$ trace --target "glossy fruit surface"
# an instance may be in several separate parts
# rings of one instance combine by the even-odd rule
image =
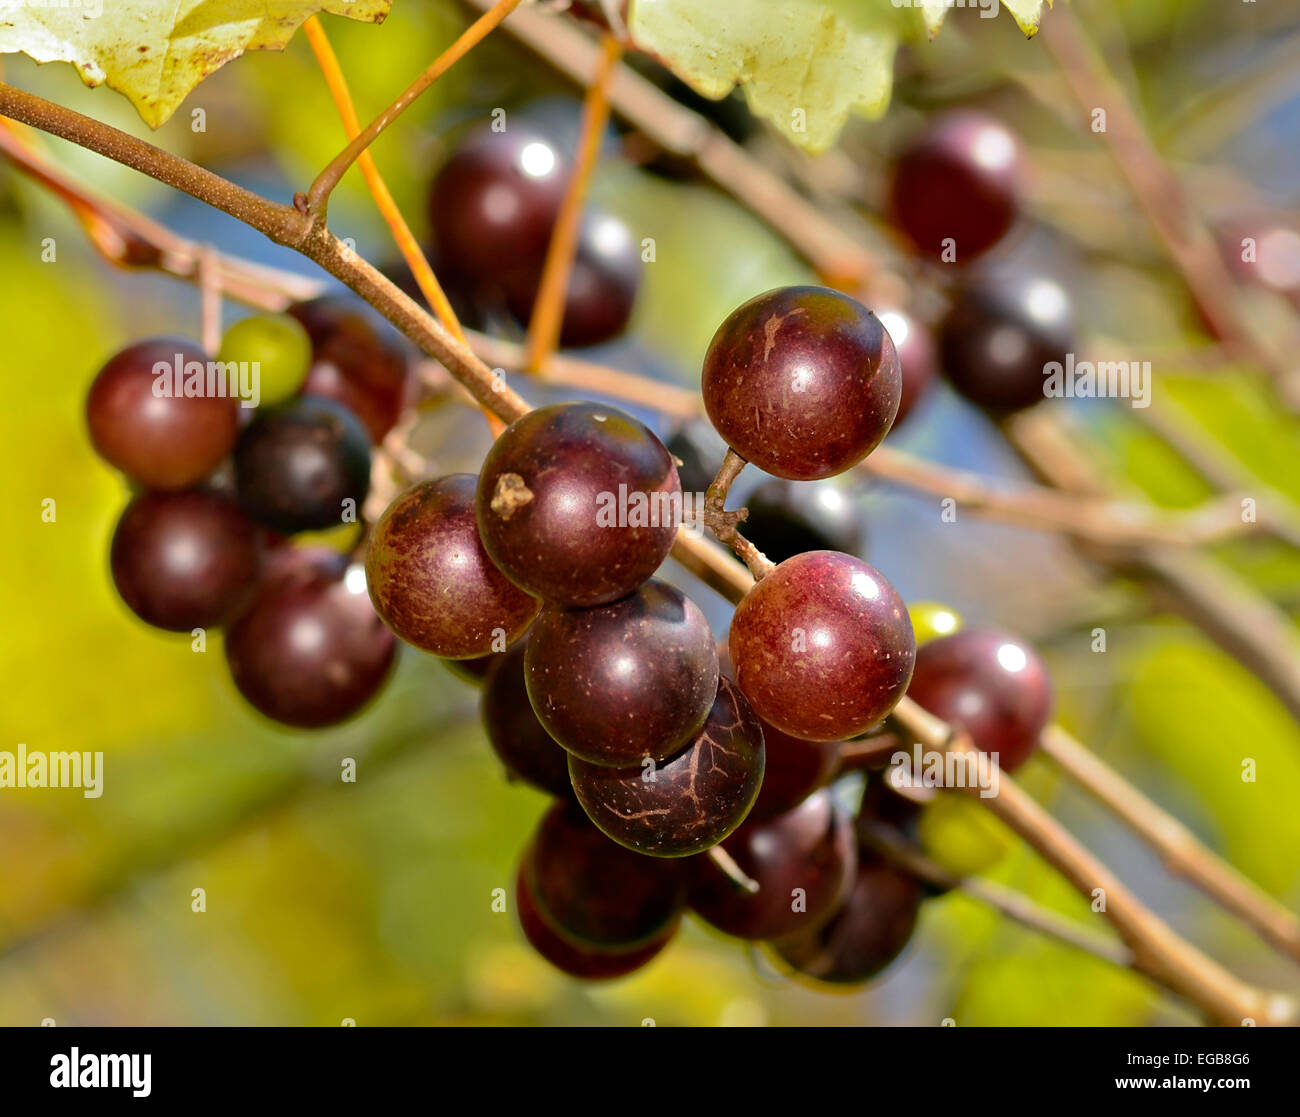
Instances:
[[[115,585],[124,602],[146,623],[165,630],[187,632],[220,624],[244,601],[257,578],[260,564],[260,548],[255,529],[231,499],[203,489],[173,493],[148,491],[136,497],[122,514],[113,538],[109,560]]]
[[[943,371],[954,388],[972,402],[995,411],[1013,411],[1028,407],[1044,399],[1049,364],[1064,366],[1076,343],[1070,298],[1056,282],[1042,277],[1004,272],[988,273],[974,277],[959,290],[941,328],[941,356]]]
[[[898,408],[902,385],[893,344],[877,317],[855,300],[826,288],[796,286],[775,289],[748,301],[730,315],[715,334],[705,358],[702,385],[707,412],[719,434],[742,457],[773,475],[794,480],[812,480],[840,473],[865,457],[889,431]]]
[[[884,308],[879,310],[878,316],[893,341],[899,365],[901,384],[900,404],[892,427],[897,428],[923,399],[930,393],[938,377],[938,355],[933,337],[929,330],[909,313],[900,309]]]
[[[835,482],[791,482],[777,479],[763,484],[752,493],[745,504],[749,515],[739,527],[746,538],[776,564],[805,551],[823,550],[839,551],[856,555],[863,547],[864,537],[855,503],[850,492]]]
[[[177,490],[193,486],[213,471],[233,448],[238,432],[239,401],[229,394],[229,382],[209,383],[208,356],[193,343],[183,339],[166,337],[147,340],[127,347],[111,358],[94,378],[86,403],[87,422],[93,447],[103,459],[139,483],[154,489]],[[226,395],[214,394],[219,387]]]
[[[370,450],[366,433],[350,411],[329,399],[304,396],[263,412],[241,433],[234,455],[237,488],[241,507],[252,520],[281,534],[324,529],[358,519],[370,484]]]
[[[809,741],[791,736],[765,722],[761,722],[765,743],[766,765],[763,783],[753,809],[754,818],[768,818],[792,809],[814,792],[828,784],[836,775],[840,766],[840,742]]]
[[[256,372],[259,406],[275,405],[289,399],[301,389],[312,363],[312,340],[299,320],[287,314],[266,314],[247,317],[232,325],[223,337],[217,360],[221,362],[246,363]]]
[[[496,565],[517,585],[545,601],[574,606],[591,606],[614,601],[632,592],[652,575],[671,549],[681,511],[679,482],[671,456],[649,428],[617,409],[593,403],[565,403],[538,408],[512,423],[496,440],[483,465],[477,494],[477,514],[483,544]]]
[[[1051,681],[1045,665],[1032,646],[1013,635],[995,629],[965,628],[952,635],[932,640],[919,649],[908,695],[930,712],[969,733],[976,748],[996,754],[1001,768],[1012,772],[1032,754],[1051,715],[1053,701]]]
[[[519,779],[537,789],[558,797],[570,796],[569,755],[549,734],[538,719],[528,698],[524,673],[524,648],[521,644],[496,657],[484,680],[480,704],[480,713],[489,742],[510,776]]]
[[[516,587],[491,562],[480,541],[475,512],[477,478],[467,473],[417,483],[398,496],[383,513],[371,536],[366,561],[367,582],[372,602],[384,622],[404,641],[441,657],[460,660],[485,655],[513,644],[528,630],[541,604]]]
[[[226,631],[225,650],[232,677],[245,700],[270,719],[295,727],[316,728],[336,724],[358,712],[383,687],[396,655],[396,639],[374,612],[364,585],[364,571],[334,552],[317,551],[276,564]]]
[[[760,717],[788,734],[813,740],[839,741],[865,731],[886,715],[906,691],[916,653],[913,634],[905,606],[889,582],[874,568],[859,559],[838,552],[813,551],[788,559],[756,585],[735,610],[729,637],[729,651],[738,684]]]
[[[556,740],[571,753],[592,763],[618,766],[639,765],[644,758],[662,760],[685,746],[703,726],[717,694],[718,660],[712,632],[701,610],[677,589],[652,580],[628,596],[607,605],[585,608],[544,605],[531,631],[525,662],[528,692],[538,718]]]
[[[756,893],[744,891],[704,856],[693,861],[689,901],[693,910],[713,926],[738,938],[773,941],[808,929],[829,918],[851,887],[857,863],[857,848],[851,820],[826,791],[818,792],[790,811],[770,819],[748,821],[721,845],[743,872],[760,886]]]
[[[959,109],[936,118],[904,149],[896,163],[891,189],[891,206],[895,223],[922,253],[961,264],[976,258],[1001,240],[1017,217],[1024,174],[1023,155],[1019,141],[1002,123],[984,113]],[[947,240],[952,240],[955,257],[943,257]]]
[[[744,819],[756,799],[764,771],[763,729],[738,689],[726,678],[718,681],[717,695],[704,726],[680,752],[656,764],[619,768],[591,764],[572,756],[568,764],[575,795],[592,822],[609,838],[641,853],[663,857],[679,857],[702,852],[726,838]]]

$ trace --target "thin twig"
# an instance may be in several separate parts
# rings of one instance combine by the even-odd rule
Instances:
[[[203,245],[200,249],[196,270],[201,299],[201,345],[209,358],[215,358],[219,350],[223,334],[223,314],[222,293],[216,260],[216,253],[211,245]]]

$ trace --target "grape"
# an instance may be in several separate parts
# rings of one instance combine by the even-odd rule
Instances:
[[[1052,690],[1047,668],[1033,648],[1016,637],[998,630],[966,628],[954,634],[929,641],[916,654],[916,668],[907,694],[932,714],[966,730],[977,748],[996,755],[1001,768],[1012,772],[1032,754],[1052,712]]]
[[[1003,859],[1016,845],[1016,835],[985,807],[962,794],[953,793],[939,795],[921,811],[918,827],[918,839],[922,849],[929,858],[954,876],[962,877],[987,871]]]
[[[682,463],[677,466],[682,493],[705,494],[720,469],[728,447],[707,420],[698,419],[685,422],[678,427],[665,444],[669,452]]]
[[[376,445],[398,421],[407,402],[410,385],[408,359],[391,327],[361,304],[338,296],[325,296],[292,306],[287,312],[304,326],[312,343],[312,363],[301,389],[302,394],[328,398],[344,406],[360,420]]]
[[[839,741],[865,731],[886,715],[905,693],[915,657],[914,637],[905,607],[893,587],[874,568],[857,558],[832,551],[813,551],[788,559],[754,586],[735,611],[728,641],[739,687],[762,719],[791,735],[819,741]]]
[[[756,893],[745,892],[706,857],[694,861],[688,898],[691,908],[709,923],[728,934],[750,940],[775,940],[803,931],[827,919],[845,897],[852,883],[857,862],[857,849],[851,820],[826,790],[819,791],[792,810],[770,819],[748,821],[721,845],[741,869],[760,886]]]
[[[591,608],[567,608],[548,603],[541,610],[531,632],[525,663],[528,693],[540,721],[561,745],[578,757],[597,765],[638,765],[646,757],[659,761],[683,748],[703,726],[714,703],[718,680],[718,657],[709,624],[697,606],[673,587],[652,581],[618,602]]]
[[[897,428],[920,401],[931,391],[938,374],[938,359],[932,334],[925,327],[908,313],[899,309],[881,309],[878,316],[894,344],[901,376],[901,397],[892,428]]]
[[[268,573],[247,605],[227,628],[225,650],[233,680],[245,699],[264,715],[283,724],[303,728],[318,728],[339,723],[359,711],[379,690],[388,677],[396,652],[396,640],[373,610],[365,590],[361,567],[348,567],[346,556],[320,550],[284,558]]]
[[[953,634],[961,628],[963,623],[961,616],[947,606],[936,602],[923,601],[914,603],[908,606],[908,612],[918,648],[924,643],[936,638]]]
[[[569,173],[567,162],[550,142],[533,130],[515,127],[506,132],[478,131],[460,144],[435,177],[430,196],[429,215],[440,257],[472,283],[504,284],[514,277],[540,274],[553,228],[563,201]]]
[[[576,803],[560,801],[553,805],[541,822],[524,859],[524,876],[541,917],[566,940],[578,945],[627,949],[652,943],[677,926],[684,903],[686,878],[683,863],[667,859],[646,857],[615,844],[591,824]]]
[[[486,655],[457,660],[447,659],[442,660],[443,665],[457,678],[472,685],[478,686],[484,683],[489,672],[505,653],[490,653]]]
[[[922,253],[943,259],[946,238],[953,239],[956,263],[967,263],[997,244],[1011,227],[1019,210],[1024,157],[1018,140],[1003,124],[982,113],[962,109],[939,116],[900,154],[895,167],[891,190],[892,219]]]
[[[847,897],[828,921],[775,944],[778,955],[802,974],[830,984],[859,984],[875,976],[900,954],[912,936],[925,892],[922,884],[906,872],[869,853],[859,855],[856,877]]]
[[[483,464],[477,496],[477,515],[483,543],[491,559],[515,584],[545,601],[574,606],[595,606],[627,596],[653,574],[670,550],[681,514],[680,487],[671,456],[649,429],[620,410],[592,403],[563,403],[536,409],[512,423],[498,438]]]
[[[536,616],[541,604],[514,586],[494,566],[481,545],[475,515],[476,478],[468,474],[457,474],[413,485],[393,501],[378,522],[371,537],[366,562],[367,583],[375,609],[394,633],[406,642],[443,658],[463,659],[490,653],[500,640],[499,651],[520,638]]]
[[[175,370],[196,361],[203,366],[203,390],[207,392],[207,355],[188,340],[162,337],[140,342],[121,350],[97,373],[89,392],[85,411],[91,440],[100,457],[139,483],[154,489],[175,490],[191,487],[212,472],[230,452],[237,438],[239,402],[234,396],[210,394],[189,396],[176,393]],[[166,366],[166,376],[155,376],[155,366]]]
[[[257,369],[260,406],[273,405],[287,400],[301,389],[312,362],[312,342],[301,322],[287,314],[251,316],[236,323],[225,333],[217,358],[221,362],[249,363]]]
[[[958,293],[941,327],[941,354],[944,371],[953,387],[972,402],[995,411],[1012,411],[1028,407],[1044,398],[1045,366],[1053,362],[1063,364],[1076,345],[1070,299],[1058,284],[1042,277],[990,272],[973,278]]]
[[[234,456],[237,487],[242,508],[252,520],[284,535],[336,526],[350,514],[357,519],[369,487],[370,449],[364,428],[346,408],[330,400],[306,396],[260,413],[239,437]]]
[[[719,678],[716,698],[703,727],[682,751],[656,765],[618,768],[592,764],[573,756],[568,763],[574,792],[588,816],[609,838],[640,853],[662,857],[681,857],[705,851],[727,837],[743,820],[755,801],[764,772],[763,729],[737,688],[728,679]]]
[[[769,818],[792,809],[835,777],[840,767],[840,742],[810,741],[790,736],[760,719],[765,742],[766,766],[762,787],[752,812],[754,818]]]
[[[838,474],[860,461],[882,440],[895,418],[902,386],[894,346],[878,319],[858,302],[838,292],[818,287],[794,286],[773,290],[749,300],[723,321],[705,356],[702,385],[707,412],[716,429],[737,454],[769,473],[792,480],[812,480]]]
[[[485,678],[480,703],[480,713],[490,743],[509,775],[553,796],[568,797],[571,793],[567,752],[554,740],[538,720],[527,695],[524,671],[525,646],[521,644],[496,657]]]
[[[605,980],[624,976],[641,968],[662,951],[676,933],[676,923],[646,944],[628,949],[602,949],[574,944],[550,926],[540,912],[527,884],[525,871],[522,866],[516,881],[516,903],[521,927],[530,945],[548,962],[561,971],[573,977],[586,980]]]
[[[778,563],[796,554],[816,550],[832,550],[857,554],[863,547],[863,535],[852,496],[835,482],[795,483],[777,479],[764,484],[754,491],[746,503],[748,516],[741,526],[744,536],[772,561]]]
[[[592,346],[610,340],[624,331],[630,318],[641,281],[642,265],[639,247],[625,224],[613,215],[589,211],[582,220],[565,298],[560,343],[564,347]],[[507,305],[517,318],[526,323],[530,320],[541,281],[541,270],[533,274],[523,274],[506,281]]]
[[[886,771],[869,777],[859,811],[859,819],[882,822],[897,831],[910,840],[917,839],[922,804],[902,794],[891,786],[889,782],[891,771]]]
[[[192,490],[178,493],[146,492],[136,497],[124,511],[113,537],[110,562],[114,582],[123,600],[136,615],[152,626],[176,632],[219,625],[242,603],[258,576],[260,556],[256,532],[233,500],[213,492]]]

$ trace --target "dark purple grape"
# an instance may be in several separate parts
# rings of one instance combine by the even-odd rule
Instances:
[[[996,756],[1001,769],[1015,771],[1036,749],[1039,737],[1051,717],[1053,701],[1051,681],[1045,665],[1033,647],[1017,637],[996,629],[965,628],[951,635],[930,640],[917,651],[915,669],[907,694],[932,714],[966,730],[977,748]]]
[[[893,341],[898,359],[902,386],[900,404],[892,427],[897,428],[923,398],[929,394],[938,377],[938,358],[932,334],[927,328],[905,311],[893,308],[880,310],[878,315]]]
[[[724,321],[712,340],[704,362],[702,389],[708,415],[720,435],[742,458],[777,476],[794,480],[815,480],[841,473],[865,457],[888,432],[898,408],[901,384],[894,346],[878,319],[857,301],[838,292],[820,287],[794,286],[772,290],[743,304]]]
[[[689,906],[709,923],[730,935],[751,940],[778,940],[813,927],[830,917],[850,889],[857,864],[857,848],[851,819],[825,790],[816,793],[792,810],[770,819],[748,821],[721,845],[739,868],[759,886],[757,893],[743,890],[705,856],[692,861]]]
[[[576,802],[556,802],[543,818],[523,861],[525,880],[540,914],[549,926],[574,945],[626,949],[653,943],[677,926],[684,903],[686,875],[684,863],[667,859],[646,857],[615,844],[592,825]]]
[[[1043,277],[1005,272],[988,272],[975,276],[958,291],[941,327],[941,354],[944,373],[954,388],[972,402],[995,411],[1013,411],[1031,406],[1044,398],[1049,363],[1065,364],[1067,356],[1076,347],[1071,301],[1060,285]]]
[[[373,442],[378,445],[401,416],[411,387],[408,359],[391,327],[358,303],[338,296],[325,296],[292,306],[288,312],[304,326],[312,342],[312,363],[300,393],[326,398],[341,404],[361,420]]]
[[[369,487],[370,449],[365,430],[347,408],[327,399],[305,396],[261,413],[241,434],[233,454],[240,505],[252,520],[284,535],[338,526],[349,515],[358,519]]]
[[[536,409],[512,423],[497,439],[483,465],[477,495],[477,515],[483,543],[491,559],[517,585],[545,601],[574,606],[595,606],[626,596],[648,579],[669,553],[681,515],[680,487],[671,456],[650,430],[634,418],[614,408],[585,402],[558,404]]]
[[[219,625],[239,606],[253,588],[260,568],[260,549],[256,531],[232,499],[203,489],[175,493],[145,492],[130,502],[118,523],[111,546],[111,570],[117,590],[128,607],[146,623],[169,631],[185,631]]]
[[[490,560],[480,541],[475,514],[476,477],[466,473],[419,482],[398,496],[382,515],[371,537],[366,562],[367,581],[374,608],[394,633],[406,642],[443,658],[464,659],[504,650],[526,632],[541,604],[509,582]]]
[[[1002,123],[984,113],[958,109],[934,119],[901,153],[896,163],[891,190],[893,220],[921,253],[958,263],[967,263],[997,244],[1010,229],[1019,211],[1024,164],[1020,142]],[[944,257],[946,240],[952,240],[955,256]]]
[[[518,275],[537,275],[543,266],[551,232],[562,205],[570,168],[556,148],[539,133],[525,128],[510,128],[507,132],[478,131],[460,144],[435,177],[430,195],[429,216],[440,257],[471,283],[505,284]]]
[[[728,679],[719,678],[716,698],[704,726],[684,749],[656,765],[616,768],[592,764],[572,756],[568,762],[574,793],[590,819],[606,836],[640,853],[662,857],[680,857],[699,853],[719,843],[739,826],[755,801],[764,771],[763,728],[736,687]]]
[[[769,818],[792,809],[814,792],[830,783],[840,769],[840,742],[811,741],[791,736],[760,720],[763,728],[766,756],[766,769],[762,786],[752,811],[754,819]]]
[[[867,821],[883,823],[912,841],[917,841],[922,804],[916,800],[902,794],[890,785],[892,769],[871,774],[867,781],[859,811],[859,828]]]
[[[537,718],[527,695],[524,672],[524,645],[520,644],[496,657],[484,680],[480,706],[481,717],[490,743],[509,775],[537,789],[559,797],[568,797],[571,793],[568,763],[569,755],[550,735]]]
[[[862,550],[864,541],[858,514],[851,493],[835,482],[796,483],[777,479],[764,484],[754,491],[746,502],[748,516],[741,526],[744,536],[776,564],[805,551],[830,550],[857,554]]]
[[[525,871],[522,866],[516,880],[516,902],[521,928],[530,945],[551,965],[570,976],[585,980],[607,980],[627,975],[641,968],[661,952],[675,934],[677,927],[676,922],[647,944],[627,949],[600,949],[585,945],[576,945],[550,926],[539,910],[535,898],[531,895],[525,876]]]
[[[639,765],[645,757],[659,761],[683,748],[703,726],[717,693],[718,663],[715,643],[706,618],[695,604],[673,587],[652,580],[617,602],[590,608],[568,608],[552,604],[544,606],[532,628],[525,661],[528,693],[539,720],[559,743],[575,755],[596,765]]]
[[[618,218],[608,214],[589,211],[583,218],[567,288],[559,343],[567,348],[597,345],[618,336],[627,328],[641,280],[642,264],[639,247],[626,225]],[[508,309],[523,323],[530,321],[541,279],[541,271],[531,275],[522,275],[506,284]]]
[[[191,341],[166,337],[139,342],[120,351],[97,374],[87,397],[86,414],[91,440],[100,457],[139,483],[153,489],[180,490],[196,484],[213,471],[231,451],[238,433],[239,401],[231,394],[184,395],[176,392],[176,369],[197,362],[202,368],[202,382],[192,382],[196,390],[208,391],[207,364],[210,358]]]
[[[839,741],[865,731],[889,713],[906,691],[916,653],[912,629],[905,605],[890,583],[872,566],[847,554],[814,550],[784,561],[751,590],[734,612],[728,643],[737,683],[760,717],[784,732],[810,740]]]
[[[341,722],[359,711],[379,690],[389,675],[396,651],[396,639],[374,612],[364,586],[364,572],[357,566],[349,568],[345,557],[334,552],[319,550],[280,561],[262,582],[251,599],[226,630],[225,651],[234,682],[246,700],[267,717],[287,725],[304,728],[320,728]]]
[[[856,878],[847,897],[829,920],[819,926],[802,932],[775,945],[778,955],[802,974],[830,984],[860,984],[875,976],[899,955],[912,937],[925,891],[919,880],[875,855],[860,852]]]
[[[682,463],[677,466],[682,493],[705,494],[720,469],[727,450],[726,444],[706,419],[689,420],[677,428],[665,444],[670,453]]]

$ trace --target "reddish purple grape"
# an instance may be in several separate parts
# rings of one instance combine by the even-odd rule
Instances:
[[[330,528],[358,518],[370,483],[370,446],[364,429],[348,409],[328,399],[306,396],[262,412],[241,434],[233,454],[240,503],[246,514],[256,522],[282,534]]]
[[[625,330],[630,319],[641,280],[642,264],[639,247],[625,224],[618,217],[598,212],[587,212],[582,222],[566,294],[559,344],[567,348],[597,345],[618,336]],[[533,274],[519,276],[507,285],[507,301],[511,312],[524,324],[530,320],[541,280],[541,270]]]
[[[325,296],[291,306],[288,312],[304,326],[312,342],[312,362],[300,393],[331,399],[350,410],[366,427],[370,439],[377,445],[399,419],[406,404],[410,387],[409,362],[392,328],[359,303],[338,296]]]
[[[506,132],[479,131],[460,144],[435,177],[430,196],[429,215],[440,257],[472,283],[505,284],[516,275],[537,275],[543,266],[553,227],[563,201],[569,174],[568,163],[548,140],[532,130],[512,127]]]
[[[622,949],[649,945],[677,926],[684,903],[686,876],[682,862],[642,856],[614,843],[592,825],[576,802],[556,802],[543,818],[524,859],[524,875],[539,912],[549,926],[574,945]]]
[[[692,909],[709,923],[730,935],[750,940],[778,940],[814,927],[829,917],[845,897],[853,881],[857,863],[857,848],[851,818],[835,803],[828,790],[815,793],[794,809],[770,819],[748,821],[721,845],[741,870],[759,885],[758,892],[746,892],[705,856],[693,861],[689,900]]]
[[[585,980],[608,980],[624,976],[641,968],[661,952],[676,933],[676,922],[648,943],[628,949],[600,949],[585,945],[574,944],[550,926],[540,911],[526,881],[525,870],[522,866],[516,878],[516,903],[521,928],[530,945],[551,965],[570,976]]]
[[[585,402],[557,404],[533,410],[514,422],[497,439],[483,465],[477,495],[477,515],[483,543],[491,559],[516,585],[546,601],[571,606],[595,606],[629,595],[652,575],[670,551],[681,515],[680,488],[673,460],[656,436],[640,422],[617,409]]]
[[[830,783],[840,769],[840,742],[809,741],[791,736],[762,721],[766,753],[766,768],[762,786],[753,810],[753,818],[769,818],[792,809],[814,792]]]
[[[956,110],[936,118],[901,153],[896,163],[891,190],[893,220],[921,253],[958,263],[967,263],[997,244],[1012,226],[1019,211],[1025,162],[1019,140],[998,120],[976,111]],[[955,255],[944,256],[947,240],[951,240]]]
[[[859,554],[865,542],[853,496],[836,482],[826,481],[797,483],[776,479],[762,485],[754,491],[746,502],[748,516],[742,525],[743,535],[772,561],[778,563],[796,554],[816,550],[831,550]]]
[[[894,343],[899,365],[902,385],[900,403],[893,425],[896,429],[924,397],[929,394],[938,377],[938,358],[934,341],[930,331],[907,312],[893,308],[879,311],[879,317]]]
[[[260,547],[256,532],[234,501],[224,496],[201,489],[175,493],[147,492],[136,497],[125,510],[116,528],[111,547],[111,571],[119,594],[131,610],[146,623],[169,631],[185,631],[219,625],[239,606],[253,588],[260,568]]]
[[[246,701],[270,719],[299,728],[318,728],[340,723],[358,712],[380,689],[389,675],[396,653],[396,639],[374,612],[365,589],[363,573],[359,567],[348,568],[346,557],[324,550],[283,562],[265,578],[248,604],[227,628],[225,650],[233,680]]]
[[[1066,365],[1067,355],[1075,349],[1074,321],[1069,297],[1058,284],[1043,277],[1004,272],[989,272],[972,277],[958,292],[941,328],[941,351],[944,374],[956,390],[976,404],[994,411],[1013,411],[1028,407],[1044,399],[1049,364]]]
[[[776,952],[799,973],[830,984],[860,984],[877,975],[899,955],[912,937],[925,891],[918,879],[876,856],[860,852],[856,878],[849,894],[827,922],[775,944]]]
[[[784,561],[751,590],[734,612],[728,643],[738,685],[761,718],[792,736],[821,741],[839,741],[863,732],[890,712],[906,691],[917,651],[906,606],[889,582],[872,566],[847,554],[814,550]]]
[[[528,692],[540,722],[573,755],[597,765],[639,765],[645,757],[658,761],[682,749],[704,725],[717,693],[718,657],[709,624],[697,606],[673,587],[652,580],[620,601],[585,609],[546,604],[531,631],[525,662]]]
[[[203,394],[187,395],[176,391],[176,369],[197,362],[202,368],[202,382],[191,382],[195,390],[208,391],[207,356],[192,341],[166,337],[139,342],[120,351],[100,370],[90,388],[85,409],[93,447],[104,460],[146,487],[167,490],[185,489],[201,481],[217,467],[233,448],[238,432],[239,401],[232,395]]]
[[[571,793],[568,761],[570,756],[550,735],[537,718],[527,695],[524,671],[525,646],[521,644],[497,656],[484,681],[480,705],[481,717],[490,743],[509,775],[556,797],[568,797]]]
[[[997,757],[1000,768],[1013,772],[1036,750],[1040,734],[1050,720],[1053,702],[1051,681],[1045,664],[1034,649],[1018,637],[993,629],[965,628],[953,634],[928,641],[917,651],[916,666],[907,694],[934,715],[966,730],[976,747]]]
[[[894,421],[902,387],[893,343],[877,318],[857,301],[838,292],[820,287],[794,286],[773,290],[747,301],[725,320],[712,340],[704,362],[702,389],[708,415],[720,435],[742,458],[777,476],[794,480],[811,480],[839,474],[858,462],[879,444]]]
[[[394,633],[406,642],[445,659],[465,659],[504,649],[525,634],[541,604],[509,582],[491,562],[481,544],[475,514],[476,477],[465,473],[417,483],[398,496],[382,515],[371,537],[366,562],[367,583],[375,609]]]
[[[574,793],[590,819],[606,836],[640,853],[661,857],[680,857],[702,852],[723,840],[739,826],[755,801],[764,771],[763,729],[738,689],[728,679],[719,678],[716,698],[703,727],[680,752],[655,765],[616,768],[592,764],[573,756],[568,763]]]

